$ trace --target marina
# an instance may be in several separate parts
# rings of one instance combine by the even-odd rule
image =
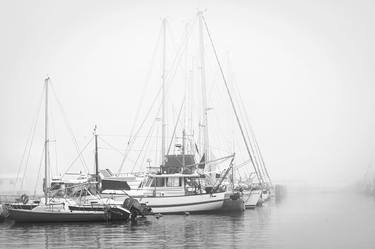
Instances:
[[[161,105],[157,110],[155,119],[157,121],[161,111],[161,153],[160,168],[155,165],[152,169],[141,165],[141,178],[124,178],[120,176],[124,166],[131,167],[127,159],[137,138],[136,134],[129,139],[118,173],[114,175],[109,169],[100,170],[97,125],[94,129],[93,136],[85,148],[94,140],[94,173],[76,174],[76,178],[68,182],[51,175],[50,131],[51,114],[50,105],[50,77],[46,78],[44,84],[44,143],[43,151],[44,157],[43,199],[30,201],[27,195],[23,194],[16,203],[4,203],[2,216],[18,223],[65,222],[126,220],[130,219],[135,220],[137,215],[144,217],[146,209],[148,213],[165,214],[216,213],[241,213],[247,208],[254,208],[271,199],[272,182],[250,124],[244,127],[245,117],[240,116],[232,93],[221,64],[203,12],[199,10],[191,28],[187,29],[184,42],[186,57],[188,58],[188,47],[193,28],[198,27],[198,48],[200,55],[199,68],[202,102],[201,108],[203,120],[199,118],[198,132],[193,126],[193,102],[186,96],[193,97],[193,92],[184,93],[183,101],[174,126],[171,139],[167,148],[166,133],[167,107],[166,102],[167,80],[166,69],[166,45],[167,19],[162,20],[161,32],[162,36]],[[204,33],[209,38],[228,98],[243,144],[243,148],[247,153],[243,163],[235,166],[236,152],[216,158],[210,149],[208,122],[206,83]],[[79,150],[75,135],[71,132],[78,154],[84,166],[83,150]],[[239,168],[246,166],[253,170],[244,182],[240,180],[247,174]],[[191,88],[194,83],[186,79],[184,88]],[[143,120],[147,120],[151,116],[153,104]],[[154,120],[145,141],[151,138],[150,133],[154,128]],[[191,106],[185,107],[184,117],[181,118],[181,110],[190,103]],[[183,137],[177,137],[175,133],[181,131]],[[187,135],[203,132],[202,136]],[[175,144],[174,154],[170,152],[174,142]],[[59,107],[64,110],[55,94]],[[228,160],[230,165],[221,167]],[[179,128],[180,119],[185,120]],[[146,148],[139,153],[148,153]],[[34,140],[31,139],[29,152]],[[246,110],[242,109],[243,115],[246,115]],[[143,122],[137,133],[143,128]],[[190,118],[190,125],[185,121]],[[143,164],[147,164],[144,156]],[[64,172],[64,176],[72,173]],[[23,183],[24,179],[16,180]],[[135,180],[137,184],[131,184]]]
[[[346,2],[338,9],[336,3],[276,3],[214,2],[180,3],[169,1],[153,3],[148,1],[137,3],[114,1],[107,4],[83,0],[74,2],[45,4],[38,7],[7,2],[4,13],[0,7],[0,28],[5,34],[0,44],[0,83],[0,112],[4,120],[0,124],[0,228],[0,248],[289,248],[374,248],[375,241],[375,174],[373,159],[375,144],[373,84],[371,53],[373,49],[367,42],[375,38],[371,23],[360,18],[374,18],[366,14],[375,4],[369,4],[368,8],[359,3],[356,9]]]

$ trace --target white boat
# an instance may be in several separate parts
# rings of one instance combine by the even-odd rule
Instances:
[[[228,192],[223,189],[218,188],[216,189],[210,188],[202,189],[204,179],[202,175],[194,174],[183,174],[177,173],[175,174],[156,174],[148,175],[144,184],[145,185],[138,189],[126,191],[126,195],[123,191],[107,190],[103,191],[102,196],[112,198],[118,203],[122,203],[128,194],[129,195],[136,199],[141,203],[145,204],[152,209],[153,213],[162,213],[166,214],[177,213],[197,213],[229,211],[243,211],[244,207],[241,203],[244,203],[239,198],[235,199],[232,192]],[[230,206],[236,206],[233,208],[229,209]],[[239,200],[240,205],[236,204]]]
[[[253,209],[258,205],[259,205],[262,200],[261,197],[262,193],[263,192],[259,189],[255,190],[245,191],[243,193],[243,197],[245,204],[246,209]]]
[[[262,190],[261,198],[263,203],[269,201],[271,197],[271,190],[267,188],[266,188]]]

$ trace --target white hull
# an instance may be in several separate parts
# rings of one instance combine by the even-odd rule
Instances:
[[[246,209],[248,209],[255,208],[260,200],[261,200],[261,194],[262,194],[261,190],[253,190],[249,191],[245,191],[243,196],[244,202],[245,200],[245,205]]]
[[[267,192],[263,192],[262,194],[262,198],[263,202],[268,201],[269,200],[271,196],[270,197],[270,193],[268,190]]]
[[[151,208],[153,213],[161,213],[165,214],[172,213],[186,213],[184,212],[194,213],[205,212],[220,211],[223,207],[224,202],[227,197],[224,191],[220,193],[210,194],[205,194],[177,196],[131,196],[135,199]],[[113,195],[114,200],[119,202],[123,202],[127,196],[119,196]]]

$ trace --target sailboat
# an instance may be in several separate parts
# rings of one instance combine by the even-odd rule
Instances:
[[[8,205],[7,210],[9,214],[9,219],[19,222],[67,222],[101,221],[116,220],[127,220],[131,213],[128,209],[113,203],[107,203],[99,208],[83,209],[81,205],[77,204],[74,200],[67,198],[49,198],[50,185],[48,157],[49,146],[48,125],[48,95],[49,77],[45,81],[45,129],[44,152],[44,198],[34,207],[29,205],[27,208],[19,207],[15,205]]]
[[[203,12],[198,12],[200,50],[202,95],[203,101],[203,122],[201,125],[203,128],[203,150],[200,162],[196,162],[194,153],[186,153],[185,130],[182,133],[182,144],[178,145],[181,151],[181,154],[168,154],[166,148],[165,93],[166,76],[165,75],[166,68],[165,63],[165,39],[163,46],[162,87],[162,108],[161,129],[162,133],[161,152],[161,162],[160,169],[156,172],[150,172],[146,174],[142,183],[138,188],[125,190],[120,188],[106,189],[102,191],[102,195],[110,197],[120,202],[128,195],[145,204],[152,209],[154,213],[192,213],[233,212],[243,212],[245,208],[244,202],[241,198],[241,194],[232,189],[228,189],[225,183],[234,165],[235,154],[230,155],[215,159],[210,159],[209,156],[207,114],[206,87],[204,56],[203,35],[204,23]],[[229,164],[224,172],[212,179],[212,172],[206,173],[214,163],[222,163],[228,160]],[[166,19],[163,19],[163,36],[165,38],[166,26]],[[111,176],[111,180],[117,178]]]

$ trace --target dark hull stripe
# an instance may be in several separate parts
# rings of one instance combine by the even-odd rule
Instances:
[[[246,209],[255,209],[256,207],[256,205],[245,205]]]
[[[9,209],[9,218],[15,222],[26,223],[31,222],[40,223],[47,222],[51,223],[52,222],[84,222],[97,221],[120,220],[127,220],[128,215],[124,216],[117,216],[109,218],[104,211],[86,213],[82,212],[77,213],[73,212],[68,213],[52,212],[37,212],[28,210],[16,209]]]

